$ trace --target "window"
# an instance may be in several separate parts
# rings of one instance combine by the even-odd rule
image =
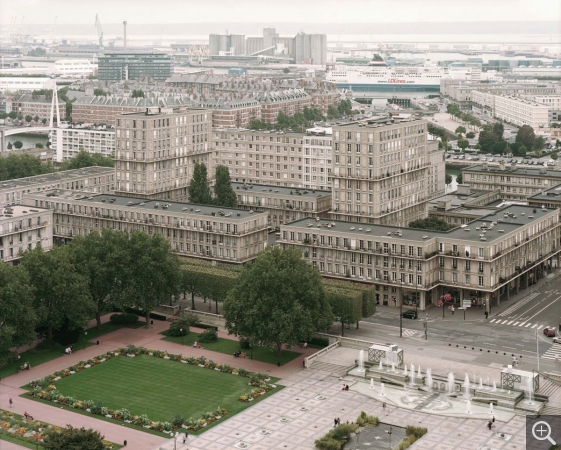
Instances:
[[[465,275],[465,284],[468,285],[470,284],[470,275]]]
[[[478,251],[478,256],[481,258],[485,257],[484,256],[484,248],[479,248]]]
[[[478,279],[478,285],[481,287],[485,286],[484,285],[484,278],[483,276],[479,276]]]

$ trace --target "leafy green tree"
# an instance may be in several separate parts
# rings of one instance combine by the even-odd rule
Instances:
[[[95,153],[91,154],[82,149],[81,149],[77,155],[70,159],[63,162],[60,167],[60,170],[65,170],[78,169],[86,167],[97,166],[110,167],[114,167],[114,160],[110,157],[106,157],[99,153]]]
[[[52,340],[54,330],[60,328],[68,321],[71,329],[78,328],[84,326],[93,312],[94,306],[89,295],[87,278],[78,272],[69,247],[55,247],[48,253],[44,252],[40,245],[34,249],[24,252],[21,259],[21,265],[26,269],[30,276],[31,283],[34,289],[34,308],[41,324],[47,327],[47,340]]]
[[[518,131],[515,140],[515,142],[523,144],[528,149],[533,148],[535,138],[535,134],[534,130],[531,126],[527,125],[523,125]]]
[[[13,120],[15,120],[17,117],[17,112],[16,112],[12,110],[9,114],[8,112],[8,117]]]
[[[288,74],[286,73],[290,73],[290,69],[288,68],[283,68],[283,73]]]
[[[129,265],[124,275],[123,288],[119,296],[120,307],[134,307],[145,312],[148,327],[150,313],[155,306],[162,304],[172,295],[176,295],[180,290],[180,269],[178,257],[171,250],[169,242],[160,234],[150,235],[137,231],[130,234],[128,243]]]
[[[466,128],[462,126],[458,126],[455,130],[455,133],[458,134],[463,134],[461,133],[465,134],[466,132]]]
[[[501,140],[503,139],[504,131],[504,127],[503,123],[499,122],[495,122],[492,126],[492,130],[499,140]]]
[[[463,176],[461,172],[457,175],[456,180],[457,184],[463,184]]]
[[[23,143],[21,141],[17,140],[13,143],[13,146],[17,149],[21,149],[23,147]]]
[[[446,231],[450,229],[454,228],[454,225],[449,224],[443,220],[433,217],[429,217],[424,219],[420,219],[410,222],[408,226],[411,228],[430,230],[442,231]]]
[[[107,96],[108,94],[107,92],[102,89],[98,88],[95,88],[94,91],[94,96]]]
[[[40,119],[39,116],[35,115],[33,118],[34,122],[37,123],[38,123]]]
[[[251,120],[249,125],[249,129],[254,130],[271,130],[273,129],[273,125],[269,123],[261,121],[261,120],[254,119],[252,120]]]
[[[452,183],[453,179],[451,175],[450,174],[446,174],[445,177],[445,183],[446,185],[450,185]]]
[[[346,324],[357,323],[362,317],[362,296],[349,296],[348,293],[340,292],[338,293],[332,293],[327,296],[331,307],[331,310],[336,320],[341,323],[341,335],[344,336],[344,325]]]
[[[12,143],[10,142],[8,142],[7,147],[8,150],[11,150],[13,147]]]
[[[130,263],[128,249],[129,239],[126,233],[105,228],[100,235],[96,230],[84,236],[77,236],[68,246],[73,253],[77,271],[87,279],[89,295],[95,306],[95,313],[98,331],[101,329],[101,316],[109,307],[118,303],[118,299],[123,296],[125,275]]]
[[[47,122],[47,119],[45,118],[44,117],[41,121],[41,122],[44,126]]]
[[[22,268],[15,267],[9,264],[0,262],[0,355],[8,351],[10,348],[32,343],[35,337],[36,316],[33,307],[33,289],[31,285],[28,273]]]
[[[42,163],[39,157],[26,154],[18,154],[10,153],[6,158],[0,158],[0,181],[8,180],[12,179],[44,174],[53,172],[54,170],[52,163]],[[8,145],[8,149],[11,149],[10,145]]]
[[[539,136],[535,138],[532,148],[538,155],[538,156],[541,155],[542,150],[545,148],[545,140],[543,136]]]
[[[36,143],[35,146],[37,148],[44,148],[43,144],[41,143]]]
[[[525,145],[520,143],[516,143],[511,146],[512,150],[514,156],[526,156],[527,149]]]
[[[216,167],[214,193],[214,205],[232,208],[237,207],[237,197],[232,187],[228,168],[222,164]]]
[[[145,96],[145,92],[140,89],[136,90],[133,90],[131,96],[133,98],[144,98]]]
[[[508,143],[506,141],[502,140],[494,143],[490,149],[491,153],[496,154],[502,154],[506,152],[508,147]]]
[[[180,285],[180,291],[184,292],[185,298],[187,293],[191,294],[192,305],[190,309],[195,310],[195,296],[199,295],[200,291],[201,275],[197,272],[192,271],[183,269],[180,273],[179,283]]]
[[[558,155],[557,153],[553,153],[550,155],[551,159],[556,160],[558,159]]]
[[[457,142],[458,147],[464,150],[468,147],[469,147],[469,141],[465,139],[459,139]]]
[[[202,163],[196,162],[194,168],[193,176],[188,187],[189,201],[193,203],[204,204],[208,205],[212,203],[211,191],[208,185],[207,172],[206,164]]]
[[[341,116],[345,116],[350,115],[350,114],[352,110],[352,104],[351,100],[342,100],[337,107],[338,112]]]
[[[328,107],[327,114],[327,118],[330,119],[330,120],[339,118],[340,116],[338,109],[333,105],[329,105]]]
[[[17,117],[18,120],[21,121],[25,118],[23,116],[22,114],[18,114]]]
[[[486,130],[482,130],[479,134],[478,142],[483,152],[490,152],[492,147],[498,140],[497,136],[491,131]]]
[[[104,437],[99,432],[92,429],[79,428],[75,428],[68,424],[67,427],[60,430],[60,432],[52,430],[47,431],[44,441],[41,445],[46,450],[105,450],[106,447],[103,441]]]
[[[0,119],[5,119],[9,117],[8,114],[9,113],[4,112],[0,112]]]
[[[475,133],[471,131],[466,133],[466,138],[473,139],[475,137]]]
[[[325,294],[320,272],[304,261],[299,250],[291,248],[285,250],[275,247],[260,254],[254,263],[245,266],[240,273],[237,284],[230,292],[223,306],[226,322],[226,327],[231,334],[248,337],[251,343],[260,341],[280,354],[283,345],[292,346],[319,331],[327,329],[333,323],[333,315]]]

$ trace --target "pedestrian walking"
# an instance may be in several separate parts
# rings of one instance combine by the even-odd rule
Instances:
[[[340,418],[337,418],[337,425],[340,425],[341,423],[341,422]]]
[[[492,422],[494,423],[495,422],[495,418],[493,415]]]
[[[452,315],[454,315],[455,309],[453,305],[452,304],[451,311]]]
[[[11,409],[13,406],[13,401],[11,397],[9,400],[9,405]]]
[[[337,418],[334,418],[334,429],[337,425]]]
[[[126,448],[127,444],[127,440],[124,440],[124,445]]]
[[[492,422],[493,421],[489,420],[488,425],[487,425],[490,431],[492,428]]]

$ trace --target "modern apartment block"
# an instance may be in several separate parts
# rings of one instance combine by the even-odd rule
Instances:
[[[50,250],[53,244],[52,228],[53,222],[53,211],[48,209],[31,207],[18,205],[0,207],[0,261],[4,263],[13,263],[19,259],[22,252],[35,248],[37,245],[41,245],[44,250]]]
[[[421,310],[434,303],[445,293],[450,293],[456,301],[471,300],[471,304],[489,306],[490,302],[500,303],[500,296],[505,293],[508,299],[512,290],[517,291],[542,277],[546,267],[559,267],[561,228],[558,209],[542,209],[521,205],[510,205],[498,209],[470,223],[446,232],[413,229],[321,219],[315,220],[309,218],[281,225],[281,234],[278,240],[283,249],[293,245],[300,249],[304,257],[326,277],[360,281],[374,285],[379,303],[394,306],[416,301]]]
[[[542,127],[548,126],[549,122],[549,106],[517,97],[495,96],[495,110],[494,117],[501,120],[511,123],[518,126],[528,125],[535,129]]]
[[[332,179],[331,180],[332,164],[332,128],[327,128],[318,127],[305,130],[306,134],[303,138],[303,175],[304,187],[310,189],[331,189]]]
[[[331,192],[327,191],[313,190],[266,185],[233,182],[232,187],[237,195],[238,207],[251,210],[267,211],[269,224],[273,228],[279,228],[282,224],[308,217],[312,218],[321,217],[327,217],[327,213],[331,208]]]
[[[172,202],[126,197],[110,194],[96,194],[58,190],[26,195],[24,201],[27,206],[38,208],[47,208],[54,217],[53,235],[61,242],[107,228],[129,232],[140,231],[150,234],[159,233],[169,240],[172,250],[181,256],[213,260],[229,263],[244,263],[257,257],[258,253],[264,250],[267,244],[268,226],[267,213],[193,204]]]
[[[88,167],[86,168],[55,172],[55,173],[39,175],[0,182],[0,206],[5,206],[21,204],[23,199],[27,194],[41,192],[46,190],[59,189],[87,191],[97,193],[108,193],[114,191],[115,169],[107,167]]]
[[[165,53],[149,52],[107,52],[98,56],[98,80],[118,81],[123,80],[134,80],[148,76],[157,81],[165,81],[173,71],[173,58]]]
[[[55,161],[59,163],[74,157],[82,150],[92,154],[98,153],[106,157],[113,156],[115,149],[115,131],[112,127],[102,126],[85,126],[61,124],[50,133],[51,148],[54,149]]]
[[[427,121],[421,119],[401,121],[393,121],[387,117],[333,126],[333,208],[332,217],[336,220],[343,220],[362,223],[406,226],[411,221],[427,217],[427,203],[429,199],[429,173],[430,160],[427,145]]]
[[[553,185],[547,189],[541,190],[527,198],[528,205],[532,206],[536,208],[556,208],[560,210],[560,216],[561,214],[561,184],[557,185]]]
[[[120,116],[116,120],[116,138],[115,167],[116,181],[115,192],[121,195],[157,199],[184,200],[188,198],[187,187],[192,175],[195,162],[204,162],[208,168],[212,125],[211,111],[199,108],[153,108],[141,113],[133,113]]]
[[[475,189],[490,190],[499,190],[502,199],[511,200],[526,200],[531,196],[561,183],[561,171],[549,170],[545,167],[537,168],[524,168],[518,167],[516,163],[506,165],[502,163],[498,166],[491,166],[484,163],[481,165],[474,165],[462,169],[463,182],[470,185]]]

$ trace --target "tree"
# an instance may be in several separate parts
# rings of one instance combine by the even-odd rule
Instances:
[[[459,139],[457,142],[458,147],[464,150],[468,147],[469,147],[469,141],[465,139]]]
[[[338,292],[327,295],[332,312],[336,320],[341,323],[341,335],[344,336],[344,325],[346,324],[357,323],[362,317],[362,295],[358,294],[351,297],[348,292],[342,291]]]
[[[526,156],[527,149],[525,145],[520,143],[517,143],[513,144],[511,148],[512,148],[513,154],[515,156]]]
[[[13,147],[12,143],[10,142],[8,142],[7,147],[8,150],[11,150]]]
[[[43,125],[47,123],[47,119],[45,118],[44,117],[41,121],[41,122]]]
[[[48,253],[44,252],[40,245],[34,249],[24,252],[21,259],[21,265],[29,273],[31,284],[34,289],[34,295],[33,306],[41,324],[47,327],[47,339],[52,340],[54,330],[60,328],[68,320],[71,330],[85,325],[95,309],[88,292],[88,280],[77,271],[69,247],[55,247]]]
[[[35,146],[37,148],[44,148],[43,144],[41,143],[36,143]]]
[[[412,228],[430,230],[442,231],[446,231],[455,227],[443,220],[432,217],[427,217],[429,218],[415,220],[409,223],[408,227]]]
[[[67,427],[59,430],[48,430],[42,444],[42,447],[47,450],[105,450],[106,446],[103,441],[104,437],[99,432],[92,429],[79,428],[75,428],[68,424]]]
[[[466,128],[462,126],[458,126],[455,130],[455,133],[458,134],[463,134],[461,133],[465,134],[466,132]]]
[[[129,265],[123,277],[123,288],[118,300],[121,307],[134,307],[145,312],[147,325],[148,327],[150,313],[156,305],[164,303],[171,295],[176,295],[179,291],[180,269],[178,256],[171,252],[170,243],[160,234],[149,235],[139,231],[134,231],[129,238],[128,245]]]
[[[269,130],[273,129],[273,125],[272,124],[256,119],[254,119],[250,121],[249,128],[251,130]]]
[[[109,94],[103,90],[99,88],[95,88],[94,91],[94,96],[106,96]]]
[[[248,337],[252,344],[260,341],[280,354],[283,345],[292,346],[319,331],[327,329],[333,323],[333,315],[324,291],[321,276],[318,270],[305,262],[302,258],[301,250],[290,248],[285,250],[275,247],[260,254],[254,263],[244,266],[239,275],[238,281],[227,297],[223,308],[227,328],[230,334]]]
[[[528,125],[524,125],[519,128],[515,140],[516,143],[520,143],[524,145],[528,149],[532,149],[535,138],[535,134],[532,127]]]
[[[214,188],[214,205],[232,208],[237,208],[237,197],[232,187],[228,168],[223,165],[219,165],[216,169],[215,178],[216,180]]]
[[[471,131],[469,132],[467,132],[465,136],[467,136],[465,137],[471,139],[475,138],[475,133]]]
[[[195,296],[199,294],[200,281],[201,277],[199,273],[192,271],[183,269],[180,273],[179,283],[180,285],[180,291],[185,292],[183,294],[190,293],[192,297],[192,305],[191,309],[194,310],[196,309],[194,300]]]
[[[544,149],[545,145],[545,140],[543,136],[539,136],[535,138],[532,148],[538,155],[538,156],[541,155],[541,151]]]
[[[556,160],[558,159],[558,155],[557,153],[553,153],[550,155],[551,159]]]
[[[193,176],[188,187],[189,199],[191,203],[208,204],[206,205],[212,204],[212,200],[211,191],[208,185],[207,172],[206,164],[202,163],[196,162],[194,168]]]
[[[145,96],[145,92],[140,89],[136,90],[133,90],[131,96],[133,98],[144,98]]]
[[[329,105],[328,107],[327,114],[327,118],[331,120],[332,119],[336,119],[340,117],[340,115],[338,109],[333,105]]]
[[[33,118],[34,122],[37,123],[38,123],[40,119],[39,116],[35,115]]]
[[[82,149],[81,149],[77,155],[70,159],[63,162],[60,167],[60,170],[80,169],[81,168],[95,166],[114,167],[114,160],[110,157],[106,157],[99,153],[95,153],[91,154]]]
[[[23,147],[23,143],[21,141],[17,140],[13,143],[13,146],[17,149],[21,149]]]
[[[25,118],[23,116],[22,114],[18,114],[17,117],[18,120],[21,121]]]
[[[492,147],[498,140],[497,136],[491,131],[487,130],[482,130],[479,134],[478,142],[481,147],[481,150],[485,152],[490,152]]]
[[[9,117],[8,114],[9,113],[4,112],[0,112],[0,119],[3,119],[4,120]]]
[[[352,102],[349,100],[342,100],[337,107],[338,113],[342,116],[346,116],[350,114],[352,110]]]
[[[461,172],[457,175],[456,180],[457,184],[463,184],[463,176]]]
[[[446,185],[450,185],[452,183],[453,179],[451,175],[450,174],[446,174],[445,177],[445,183]]]
[[[290,69],[288,68],[283,68],[283,73],[288,74],[286,73],[290,73]]]
[[[17,117],[17,112],[12,110],[9,114],[8,112],[8,117],[13,120],[15,120]]]
[[[36,317],[33,307],[33,289],[30,283],[29,275],[24,269],[15,267],[9,264],[0,262],[0,356],[11,348],[33,343],[35,336]]]
[[[51,163],[42,163],[39,157],[26,154],[17,154],[11,153],[6,157],[0,159],[0,179],[1,181],[54,172],[54,168]],[[8,149],[10,149],[12,145],[8,144]]]
[[[502,140],[503,139],[504,129],[504,125],[500,122],[494,122],[492,126],[492,131],[497,137],[498,140]]]
[[[125,288],[124,281],[126,271],[130,264],[128,249],[128,234],[110,229],[104,229],[100,235],[96,230],[84,236],[77,236],[68,246],[74,255],[77,271],[87,279],[89,295],[95,306],[95,314],[98,330],[101,330],[101,314],[111,306],[117,304]]]

